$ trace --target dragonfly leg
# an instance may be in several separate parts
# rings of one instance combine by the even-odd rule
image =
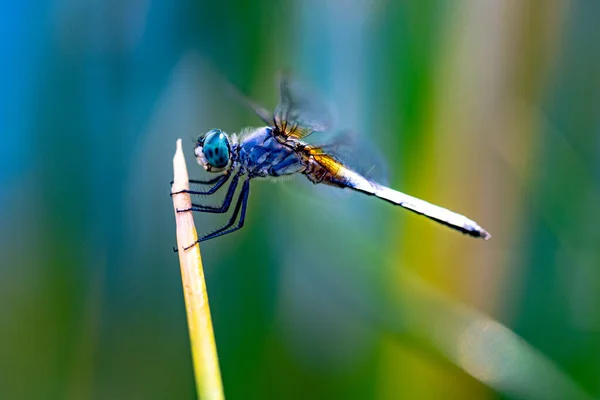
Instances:
[[[198,239],[198,240],[183,250],[186,250],[201,242],[231,233],[242,228],[244,223],[249,193],[249,184],[250,180],[248,177],[244,182],[237,202],[231,217],[229,221],[226,225],[219,229]],[[233,227],[232,226],[235,222],[238,216],[240,213],[240,217],[237,226]]]
[[[194,179],[189,180],[190,183],[197,184],[212,184],[218,181],[221,177],[222,176],[217,176],[217,177],[207,180],[192,180]],[[170,185],[173,185],[174,181],[172,181],[171,180]]]
[[[226,195],[222,205],[218,207],[209,206],[205,206],[193,203],[191,208],[185,209],[178,209],[177,212],[186,212],[191,211],[211,213],[223,213],[227,212],[231,204],[235,191],[236,190],[241,173],[239,170],[234,176],[229,187]]]
[[[213,187],[206,191],[184,190],[176,192],[171,193],[171,196],[182,193],[187,193],[193,195],[210,195],[214,194],[217,190],[225,184],[229,178],[231,174],[224,174],[217,177],[207,181],[192,180],[188,181],[193,184],[214,184]]]

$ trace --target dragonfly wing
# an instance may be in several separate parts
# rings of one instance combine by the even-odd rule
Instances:
[[[268,110],[255,102],[245,95],[236,87],[233,84],[229,83],[228,88],[229,93],[238,101],[254,112],[263,122],[270,126],[273,124],[273,120],[272,116]]]
[[[363,138],[354,131],[350,130],[344,130],[331,135],[326,135],[324,144],[316,144],[324,152],[332,156],[353,171],[354,171],[370,181],[378,182],[385,185],[388,185],[388,171],[386,163],[383,156],[373,143]]]
[[[276,129],[276,134],[283,136],[284,138],[301,139],[309,135],[314,132],[321,132],[330,130],[332,125],[332,119],[330,108],[324,101],[298,82],[283,74],[280,81],[280,102],[276,108],[274,114],[273,122]]]
[[[323,182],[334,186],[347,187],[372,195],[376,195],[376,186],[368,180],[356,172],[347,167],[333,156],[327,153],[323,152],[321,148],[312,147],[308,149],[314,161],[318,166],[318,169],[313,166],[314,176],[313,181],[318,182]]]

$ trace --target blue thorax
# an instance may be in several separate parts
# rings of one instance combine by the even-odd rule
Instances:
[[[300,162],[300,157],[292,148],[281,143],[272,135],[272,128],[268,127],[263,127],[257,129],[249,135],[243,138],[238,148],[238,159],[243,168],[247,170],[249,174],[258,177],[266,177],[270,176],[274,177],[292,174],[303,171],[306,167]]]

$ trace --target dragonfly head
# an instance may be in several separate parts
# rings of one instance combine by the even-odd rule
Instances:
[[[212,129],[205,134],[200,136],[197,141],[195,149],[195,153],[198,163],[203,166],[206,171],[213,172],[218,172],[227,168],[231,162],[231,150],[230,141],[228,135],[219,129]]]

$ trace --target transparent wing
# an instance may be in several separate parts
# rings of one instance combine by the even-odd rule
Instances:
[[[229,94],[242,104],[251,110],[265,123],[270,126],[272,125],[273,121],[272,117],[269,111],[265,108],[259,104],[255,102],[244,94],[235,86],[227,81],[227,87]]]
[[[275,134],[288,138],[301,139],[309,135],[314,132],[320,132],[329,131],[332,126],[332,114],[329,105],[306,87],[286,75],[282,75],[280,82],[280,102],[275,109],[273,121],[276,129]]]
[[[385,185],[389,184],[389,178],[387,164],[383,156],[374,144],[364,139],[354,131],[346,130],[320,138],[323,143],[316,140],[310,142],[316,147],[356,172],[368,179],[379,183]]]

